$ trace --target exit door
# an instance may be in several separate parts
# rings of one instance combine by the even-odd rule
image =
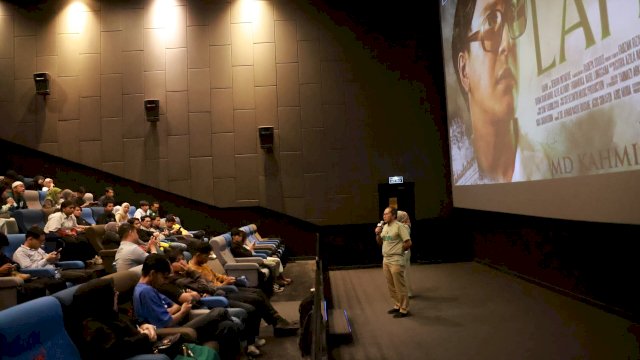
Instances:
[[[398,184],[389,184],[387,183],[378,185],[379,211],[378,215],[381,219],[384,208],[391,207],[407,212],[410,218],[411,219],[415,219],[415,207],[414,184],[413,182],[406,182]]]

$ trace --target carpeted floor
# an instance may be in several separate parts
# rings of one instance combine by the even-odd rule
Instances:
[[[329,272],[335,308],[343,308],[348,311],[353,329],[354,343],[334,349],[330,356],[336,360],[359,359],[421,359],[452,360],[463,359],[519,360],[584,359],[639,359],[638,341],[628,330],[631,323],[627,320],[477,263],[455,263],[432,265],[412,265],[411,272],[414,297],[411,299],[410,316],[403,319],[394,319],[385,312],[392,307],[380,268],[335,271]]]
[[[298,261],[289,262],[284,271],[286,277],[290,278],[294,281],[285,288],[283,292],[274,294],[271,300],[273,305],[283,317],[291,321],[295,321],[299,320],[298,307],[301,300],[309,294],[310,290],[314,286],[315,266],[315,260]],[[263,320],[260,332],[260,337],[266,339],[267,343],[261,350],[262,354],[259,358],[264,360],[287,359],[301,359],[300,351],[298,347],[298,336],[282,337],[274,337],[272,327],[267,325]]]

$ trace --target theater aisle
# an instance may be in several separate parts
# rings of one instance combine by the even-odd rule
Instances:
[[[388,295],[381,268],[330,271],[330,279],[335,307],[346,309],[350,315],[354,340],[353,344],[340,346],[332,354],[334,359],[437,360],[462,359],[520,360],[611,359],[639,359],[638,342],[628,329],[632,322],[586,304],[475,262],[428,265],[411,265],[414,296],[411,301],[409,318],[395,319],[386,313],[393,305]]]
[[[315,260],[299,260],[295,261],[290,261],[286,267],[284,272],[286,277],[293,279],[293,283],[287,286],[283,292],[275,294],[271,299],[272,303],[281,315],[290,321],[299,320],[298,307],[302,299],[309,294],[310,289],[314,287],[315,265]],[[298,335],[286,337],[274,337],[272,327],[267,325],[263,320],[260,332],[260,336],[266,339],[268,343],[261,350],[262,354],[259,358],[263,360],[301,359],[300,351],[298,348]]]

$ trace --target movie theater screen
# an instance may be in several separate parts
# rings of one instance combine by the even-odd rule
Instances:
[[[444,63],[454,205],[459,207],[567,219],[619,223],[640,224],[640,0],[439,0]]]

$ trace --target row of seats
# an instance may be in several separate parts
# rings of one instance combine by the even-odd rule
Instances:
[[[36,191],[37,190],[25,190],[23,195],[29,209],[42,209],[45,203],[46,196],[48,192],[40,190]],[[87,192],[83,197],[85,201],[89,202],[93,202],[93,194]]]
[[[266,255],[260,254],[256,257],[235,259],[230,251],[231,241],[231,233],[225,233],[209,240],[217,259],[213,259],[209,264],[217,273],[224,273],[236,277],[245,276],[250,286],[259,286],[259,271],[269,271],[262,266]],[[116,271],[114,264],[117,248],[106,249],[103,244],[105,229],[104,225],[91,225],[84,233],[92,246],[101,258],[104,269],[108,274]],[[24,282],[18,277],[5,277],[0,279],[0,309],[14,306],[17,302],[19,289]],[[13,254],[25,241],[25,234],[8,234],[9,244],[3,251],[7,257],[12,258]],[[49,269],[23,269],[21,272],[41,277],[55,277],[54,271]],[[80,269],[86,267],[82,261],[67,261],[58,263],[59,267],[70,269]],[[186,245],[180,243],[173,243],[181,249]],[[251,225],[253,229],[253,234],[257,233],[255,225]],[[248,227],[243,227],[243,231],[249,231]]]
[[[16,305],[18,300],[18,292],[24,283],[23,280],[17,277],[10,276],[8,277],[0,277],[0,309],[2,309]],[[12,258],[15,251],[25,242],[25,234],[8,234],[9,245],[3,248],[3,254],[9,258]],[[21,273],[29,274],[33,277],[53,278],[56,274],[54,269],[46,268],[40,268],[38,269],[20,269]],[[55,264],[62,269],[85,269],[85,264],[81,261],[62,261]]]
[[[0,312],[0,347],[3,359],[33,359],[37,358],[50,359],[80,360],[80,354],[76,345],[64,326],[72,317],[75,305],[72,298],[79,286],[75,286],[49,296],[43,297],[20,304]],[[107,275],[106,278],[113,278],[115,290],[119,292],[119,302],[124,303],[130,300],[141,275],[141,266],[131,270]],[[196,331],[189,328],[166,328],[157,330],[158,336],[164,336],[176,333],[180,333],[187,342],[196,342]],[[160,354],[146,354],[129,358],[133,360],[170,360],[167,356]],[[226,307],[229,303],[225,298],[216,297],[216,306]],[[192,312],[191,317],[200,315],[203,311],[197,310]]]
[[[17,210],[12,213],[13,218],[16,220],[20,233],[25,233],[31,226],[36,225],[42,228],[44,228],[50,213],[42,209],[30,209],[23,209]],[[88,208],[82,208],[82,218],[93,225],[96,224],[97,220],[104,212],[104,207],[92,207]],[[136,210],[135,206],[131,206],[129,212],[129,216],[132,218]]]

